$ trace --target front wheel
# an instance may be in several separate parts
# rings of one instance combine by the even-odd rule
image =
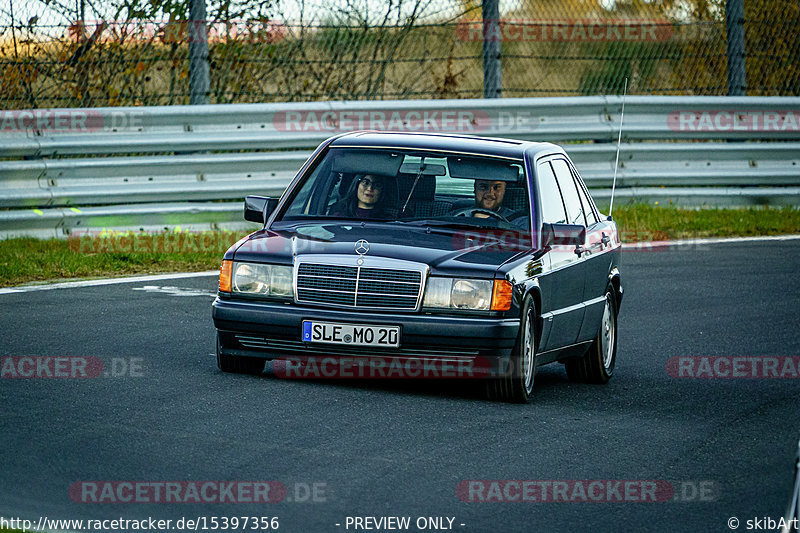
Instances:
[[[217,334],[216,343],[216,353],[217,365],[221,372],[259,375],[264,371],[265,361],[259,358],[228,355],[222,354],[221,349],[219,334]]]
[[[537,319],[535,302],[529,295],[524,301],[520,323],[520,328],[515,346],[513,350],[508,370],[502,377],[492,378],[487,384],[487,394],[489,398],[507,402],[526,403],[531,400],[536,367]]]
[[[608,382],[613,374],[616,359],[617,345],[617,311],[615,293],[610,283],[606,288],[605,303],[600,329],[591,346],[584,356],[580,358],[568,359],[565,364],[568,377],[572,382],[603,384]]]

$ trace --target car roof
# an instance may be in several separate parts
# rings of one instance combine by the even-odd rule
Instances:
[[[483,137],[459,134],[368,131],[357,131],[342,135],[333,140],[330,146],[335,147],[343,147],[347,146],[377,148],[413,149],[464,153],[516,159],[522,159],[526,153],[534,159],[543,153],[564,153],[562,148],[554,144],[493,137]]]

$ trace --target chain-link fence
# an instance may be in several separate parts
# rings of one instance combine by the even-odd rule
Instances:
[[[304,0],[207,0],[206,24],[209,72],[208,101],[212,103],[361,99],[468,98],[484,96],[484,48],[487,43],[499,44],[501,72],[498,88],[503,96],[583,95],[619,93],[627,76],[630,94],[728,95],[728,51],[725,0],[500,0],[498,20],[482,21],[482,5],[472,0],[338,0],[315,3]],[[185,104],[190,103],[190,42],[197,37],[189,18],[188,0],[111,0],[95,3],[91,0],[8,0],[0,9],[0,109]],[[743,29],[747,95],[800,95],[800,4],[795,0],[744,0]]]

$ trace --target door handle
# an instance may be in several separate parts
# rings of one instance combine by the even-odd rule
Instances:
[[[610,243],[610,238],[603,232],[602,234],[601,241],[604,246],[608,246]]]

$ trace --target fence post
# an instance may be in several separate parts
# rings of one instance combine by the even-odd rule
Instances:
[[[484,86],[484,98],[500,98],[502,94],[501,36],[499,0],[483,0],[482,5],[483,54]]]
[[[205,0],[189,0],[189,53],[190,81],[190,105],[200,105],[209,103],[209,83],[208,42],[206,20],[206,11]]]
[[[745,56],[744,15],[743,0],[726,0],[727,58],[728,96],[742,96],[746,95]]]

